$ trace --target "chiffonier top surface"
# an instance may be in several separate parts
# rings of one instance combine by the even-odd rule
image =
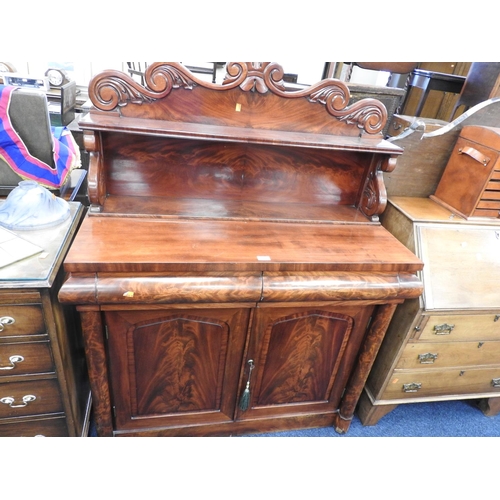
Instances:
[[[421,262],[381,226],[376,225],[277,223],[250,221],[223,221],[169,220],[136,218],[88,217],[82,224],[77,238],[64,261],[66,270],[72,272],[112,271],[155,272],[195,271],[199,272],[222,271],[335,271],[340,270],[363,271],[391,271],[414,272],[421,268]]]

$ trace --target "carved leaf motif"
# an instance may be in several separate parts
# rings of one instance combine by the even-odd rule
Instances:
[[[123,73],[112,71],[105,71],[96,76],[89,84],[89,94],[93,103],[97,108],[107,111],[112,110],[119,106],[124,106],[130,103],[135,104],[140,104],[160,99],[168,95],[173,88],[181,88],[191,89],[196,83],[189,77],[189,73],[182,66],[178,67],[165,63],[158,63],[148,67],[145,76],[145,87],[137,83],[134,79]]]

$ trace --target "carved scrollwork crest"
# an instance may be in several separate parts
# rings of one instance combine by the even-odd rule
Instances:
[[[102,72],[92,79],[89,85],[89,95],[94,105],[99,109],[106,111],[112,110],[119,106],[124,106],[130,103],[135,104],[141,104],[145,102],[149,102],[166,97],[174,88],[181,88],[190,89],[198,83],[191,78],[190,73],[182,66],[175,63],[168,64],[156,64],[149,66],[145,73],[145,87],[124,73],[110,70]]]
[[[198,79],[186,68],[179,63],[154,63],[147,68],[144,76],[145,86],[141,85],[128,75],[117,71],[105,71],[93,78],[89,85],[89,95],[95,107],[101,110],[109,111],[129,103],[140,104],[164,98],[175,88],[191,89],[198,85],[217,91],[224,91],[238,87],[245,92],[272,93],[284,98],[305,98],[312,102],[324,105],[328,113],[339,120],[355,126],[369,134],[379,133],[383,128],[387,120],[387,110],[381,102],[375,99],[362,99],[350,105],[350,92],[345,83],[335,79],[326,79],[306,88],[290,89],[285,85],[283,68],[277,63],[265,62],[261,63],[241,62],[231,62],[226,65],[226,76],[221,85]]]

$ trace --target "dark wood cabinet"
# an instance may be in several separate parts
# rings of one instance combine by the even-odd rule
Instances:
[[[71,202],[70,207],[71,214],[68,219],[55,226],[38,230],[14,231],[15,235],[43,249],[42,253],[0,268],[0,437],[21,437],[44,436],[57,437],[84,436],[88,434],[91,400],[84,352],[77,314],[74,306],[61,305],[56,298],[64,278],[62,262],[83,214],[83,207],[78,203]]]
[[[392,170],[402,150],[381,139],[388,113],[376,99],[362,99],[349,105],[349,89],[338,80],[325,80],[302,91],[288,91],[281,78],[283,69],[275,63],[227,63],[227,76],[221,85],[200,81],[179,63],[154,63],[148,67],[143,87],[121,72],[104,72],[93,79],[88,90],[95,108],[80,123],[90,155],[89,174],[90,209],[64,262],[68,277],[59,294],[60,302],[76,304],[81,318],[95,409],[97,433],[102,436],[196,436],[240,434],[294,428],[333,425],[338,432],[346,432],[373,360],[397,305],[420,294],[423,288],[417,274],[423,263],[384,229],[378,220],[387,202],[382,172]]]

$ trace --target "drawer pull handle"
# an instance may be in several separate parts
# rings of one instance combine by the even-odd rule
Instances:
[[[454,329],[455,325],[452,324],[452,325],[444,323],[445,324],[435,325],[434,328],[434,333],[437,335],[447,335],[451,334],[452,330]]]
[[[403,384],[403,392],[408,393],[412,392],[416,392],[421,389],[422,385],[421,383],[417,383],[413,382],[415,383]]]
[[[19,408],[26,407],[29,403],[34,401],[36,400],[36,396],[32,395],[26,395],[22,397],[23,404],[14,404],[15,402],[15,398],[11,397],[5,397],[0,399],[0,403],[6,404],[12,408]]]
[[[16,367],[16,363],[20,363],[24,361],[24,357],[20,355],[14,355],[9,357],[9,359],[10,365],[4,366],[0,366],[0,370],[11,370],[15,368]]]
[[[492,386],[496,388],[500,388],[500,378],[495,378],[497,379],[492,379],[491,384]]]
[[[439,354],[435,353],[426,353],[424,354],[420,354],[418,355],[418,359],[421,364],[433,364],[436,360]]]
[[[6,325],[11,325],[15,323],[15,319],[11,317],[7,316],[3,316],[5,317],[0,317],[0,332],[2,332],[4,330]]]
[[[469,156],[478,162],[483,164],[483,166],[487,166],[490,160],[490,158],[484,155],[477,150],[473,148],[469,147],[463,147],[465,148],[460,148],[458,151],[459,154],[465,154]]]

